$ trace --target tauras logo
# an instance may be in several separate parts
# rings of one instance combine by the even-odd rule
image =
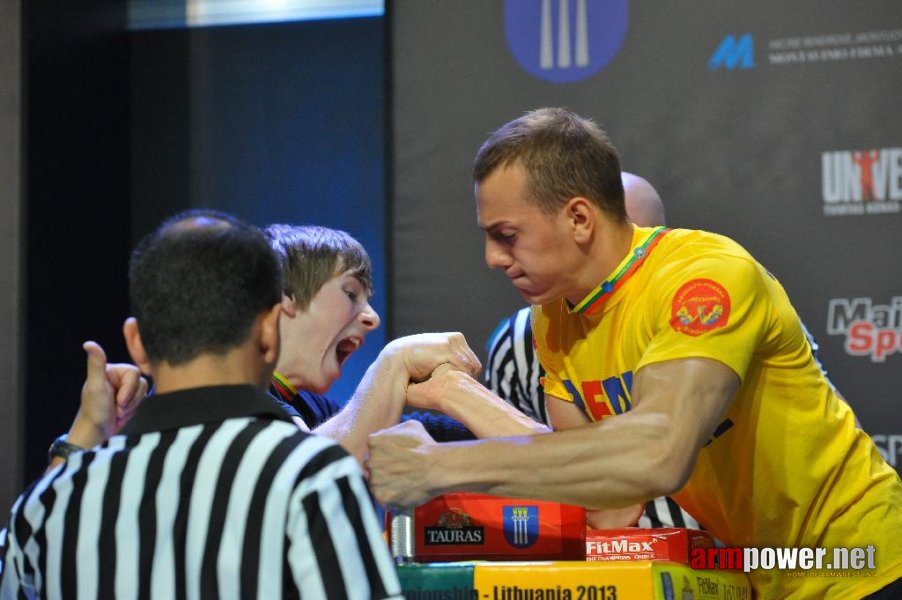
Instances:
[[[822,193],[824,205],[824,215],[829,216],[893,213],[902,212],[902,148],[886,148],[882,149],[853,150],[824,152],[821,157],[822,169]]]
[[[484,544],[484,527],[468,527],[460,529],[444,529],[436,527],[427,527],[425,530],[426,536],[425,541],[426,545],[447,544],[455,545],[478,544]]]
[[[885,362],[887,356],[897,353],[902,353],[902,296],[897,296],[892,298],[888,304],[875,304],[871,298],[863,297],[850,299],[842,298],[834,298],[829,301],[827,328],[827,333],[831,335],[845,335],[844,351],[853,356],[869,356],[873,362]]]
[[[485,537],[484,527],[473,525],[468,514],[459,509],[453,508],[443,512],[435,526],[424,528],[426,545],[455,545],[484,544]]]

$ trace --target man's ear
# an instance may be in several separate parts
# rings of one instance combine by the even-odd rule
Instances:
[[[573,233],[574,239],[577,243],[586,243],[592,238],[596,224],[596,215],[591,201],[583,197],[578,196],[570,199],[564,207],[568,225]]]
[[[274,305],[271,309],[260,316],[260,336],[259,340],[260,346],[265,362],[274,366],[278,359],[280,348],[280,341],[279,320],[284,309],[284,295],[283,301]]]
[[[123,333],[127,349],[135,365],[146,375],[151,375],[151,365],[150,360],[143,346],[137,321],[134,317],[130,317],[123,323]]]
[[[280,305],[282,311],[284,311],[288,317],[293,318],[297,313],[298,309],[297,305],[292,298],[287,295],[283,293]]]

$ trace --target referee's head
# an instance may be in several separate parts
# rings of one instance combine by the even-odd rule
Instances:
[[[261,232],[255,227],[224,213],[206,210],[193,210],[174,216],[141,241],[132,254],[130,266],[130,301],[134,317],[126,321],[124,331],[131,356],[142,370],[154,376],[158,391],[168,375],[182,373],[200,363],[218,373],[215,377],[239,380],[198,382],[207,385],[218,383],[265,383],[278,353],[278,307],[282,291],[281,271],[278,258]]]

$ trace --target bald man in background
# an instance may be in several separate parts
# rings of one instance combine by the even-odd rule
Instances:
[[[632,173],[624,172],[621,175],[625,196],[625,205],[628,217],[637,225],[647,227],[665,224],[665,208],[658,192],[646,179]]]

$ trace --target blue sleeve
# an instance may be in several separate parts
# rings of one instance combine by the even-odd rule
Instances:
[[[413,412],[402,415],[401,421],[415,420],[420,422],[431,436],[438,442],[443,442],[467,440],[475,439],[475,437],[465,426],[458,421],[446,415],[440,413],[422,412]]]
[[[327,421],[341,410],[344,405],[326,396],[309,392],[304,390],[300,390],[295,397],[294,404],[301,414],[301,416],[311,429],[315,428]]]
[[[275,396],[271,394],[273,401],[277,403],[282,410],[291,417],[301,417],[300,413],[292,406],[286,402]]]

